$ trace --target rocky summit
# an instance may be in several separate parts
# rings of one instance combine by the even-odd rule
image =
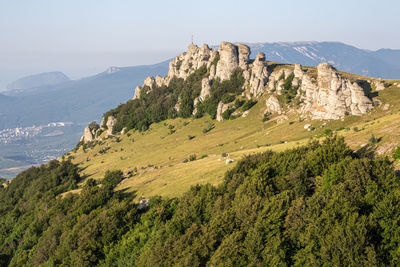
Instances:
[[[301,65],[297,64],[271,71],[266,60],[264,53],[259,52],[254,60],[250,59],[250,48],[244,44],[234,44],[222,41],[217,52],[205,44],[200,48],[193,44],[189,45],[188,51],[178,56],[170,62],[168,76],[155,78],[151,76],[145,79],[143,86],[138,86],[135,90],[134,99],[138,98],[142,89],[146,87],[151,89],[155,83],[157,86],[168,85],[171,78],[176,77],[185,79],[196,70],[205,65],[210,71],[210,75],[202,80],[202,88],[200,96],[196,99],[194,104],[205,99],[210,94],[210,84],[214,79],[224,80],[228,79],[235,69],[242,69],[245,82],[243,92],[247,98],[258,97],[267,93],[273,93],[271,96],[274,107],[271,111],[280,110],[279,102],[275,101],[277,95],[281,95],[284,78],[294,74],[292,85],[298,87],[297,95],[300,99],[301,103],[299,110],[303,116],[313,119],[342,119],[346,114],[357,115],[366,113],[373,108],[372,101],[368,97],[368,91],[355,81],[343,77],[337,70],[327,63],[318,64],[316,77],[303,70]],[[267,109],[272,109],[267,103]],[[218,60],[217,65],[212,63]],[[223,110],[223,104],[219,105]]]
[[[201,80],[201,89],[199,94],[194,98],[192,115],[196,115],[198,104],[210,97],[212,84],[229,80],[235,71],[239,71],[244,80],[241,90],[241,96],[250,100],[257,100],[262,97],[266,98],[266,105],[264,113],[281,115],[287,112],[297,112],[302,119],[321,120],[333,120],[342,119],[347,115],[360,115],[369,112],[373,107],[373,102],[370,96],[371,87],[382,91],[385,87],[383,82],[377,81],[352,79],[336,69],[328,63],[321,63],[316,68],[310,67],[303,67],[299,64],[281,64],[266,60],[265,53],[259,52],[254,59],[250,58],[251,51],[249,46],[240,43],[234,44],[227,42],[222,42],[217,50],[211,48],[205,43],[201,48],[194,44],[189,44],[188,51],[179,55],[170,62],[167,76],[150,76],[145,79],[142,86],[137,86],[134,93],[133,100],[141,98],[141,94],[148,94],[156,87],[168,87],[173,79],[180,79],[185,80],[201,68],[207,68],[207,73]],[[219,100],[216,110],[215,120],[220,121],[224,120],[222,114],[233,107],[233,102],[229,103]],[[111,116],[95,131],[102,131],[107,130],[107,135],[111,135],[117,119]],[[91,140],[100,134],[92,133],[90,129],[86,129],[82,140],[86,142]],[[178,113],[181,105],[179,98],[174,108]],[[246,112],[234,112],[235,115],[247,116]]]

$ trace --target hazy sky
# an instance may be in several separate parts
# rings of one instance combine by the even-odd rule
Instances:
[[[123,66],[155,63],[169,58],[186,48],[193,32],[197,43],[219,44],[222,40],[252,42],[299,41],[338,41],[367,49],[391,48],[400,50],[400,0],[336,0],[332,1],[314,0],[257,1],[213,0],[191,1],[169,0],[159,1],[143,0],[139,1],[131,0],[0,0],[0,89],[4,86],[5,80],[9,82],[21,75],[31,74],[45,71],[60,70],[75,78],[99,72],[111,65]]]

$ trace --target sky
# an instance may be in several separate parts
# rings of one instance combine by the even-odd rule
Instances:
[[[129,66],[155,63],[168,59],[185,50],[193,33],[195,43],[215,45],[223,41],[239,42],[318,41],[338,41],[361,48],[374,50],[382,48],[400,49],[400,0],[337,0],[333,1],[311,0],[260,1],[212,0],[193,1],[173,0],[34,0],[0,0],[0,91],[4,88],[6,83],[25,75],[48,71],[62,71],[74,79],[101,72],[109,66]]]

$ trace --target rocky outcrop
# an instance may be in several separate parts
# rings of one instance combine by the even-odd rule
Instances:
[[[385,89],[385,84],[384,82],[380,80],[377,80],[373,83],[375,87],[376,92],[377,91],[381,91]]]
[[[252,65],[253,65],[251,69],[251,76],[249,82],[250,89],[250,93],[254,96],[259,96],[263,94],[265,90],[265,86],[268,80],[268,78],[267,63],[265,58],[265,54],[261,52],[260,51],[257,55],[255,60]]]
[[[135,88],[134,95],[133,99],[139,99],[140,98],[141,88],[142,87],[138,86]]]
[[[259,53],[253,63],[249,57],[251,52],[249,47],[244,44],[234,44],[227,42],[222,42],[219,47],[218,51],[211,49],[205,44],[200,48],[194,44],[190,44],[187,51],[178,56],[170,62],[168,74],[166,77],[156,76],[156,79],[151,76],[146,78],[142,86],[136,87],[133,99],[139,99],[141,92],[144,88],[152,90],[154,85],[159,86],[168,85],[171,79],[175,77],[185,79],[195,71],[203,66],[207,67],[209,75],[202,82],[202,88],[200,96],[194,100],[194,105],[204,100],[206,96],[210,94],[211,83],[213,79],[225,80],[230,79],[232,73],[237,69],[242,69],[245,80],[245,85],[243,89],[249,88],[249,96],[260,96],[265,90],[265,86],[268,79],[267,64],[264,53]]]
[[[269,97],[267,101],[266,99],[266,107],[267,107],[265,112],[268,112],[274,114],[282,114],[282,109],[280,104],[277,98],[273,95]]]
[[[239,64],[239,62],[238,47],[231,43],[227,42],[222,42],[219,47],[219,54],[220,58],[217,64],[216,71],[216,77],[220,78],[222,80],[228,80],[233,71],[238,68]]]
[[[217,113],[216,118],[217,121],[223,121],[222,113],[223,113],[228,109],[230,105],[228,104],[224,104],[223,102],[219,102],[217,109]]]
[[[117,122],[116,118],[112,116],[108,116],[107,122],[106,124],[107,128],[106,135],[108,136],[113,134],[113,128],[116,122]]]
[[[206,66],[209,75],[202,80],[202,88],[200,94],[194,101],[194,107],[199,101],[204,101],[211,92],[211,85],[214,80],[228,80],[236,69],[241,69],[245,80],[243,88],[243,95],[249,98],[262,96],[265,92],[271,92],[275,95],[283,94],[283,86],[287,78],[293,74],[292,87],[297,88],[301,116],[313,119],[342,119],[346,114],[361,115],[372,109],[372,103],[361,86],[344,77],[327,63],[323,63],[318,66],[316,75],[303,70],[301,64],[289,65],[277,65],[275,72],[268,69],[268,65],[264,54],[259,52],[254,60],[250,60],[250,49],[247,45],[222,42],[219,47],[218,51],[211,49],[205,44],[201,48],[193,44],[189,45],[188,51],[183,53],[170,62],[168,74],[165,78],[160,76],[146,78],[142,86],[138,86],[135,90],[134,99],[139,98],[142,89],[152,90],[154,85],[159,86],[167,86],[173,77],[185,79],[199,68]],[[269,98],[266,103],[268,112],[280,114],[283,112],[279,102],[275,96]],[[219,103],[217,120],[222,120],[221,114],[227,109],[226,105]],[[179,102],[174,108],[179,112]],[[382,88],[381,84],[377,84],[376,88]],[[196,110],[192,113],[196,115]]]
[[[238,63],[240,68],[244,70],[245,70],[250,62],[249,57],[251,52],[249,47],[246,45],[239,43],[237,44],[238,50]]]
[[[92,122],[86,127],[85,127],[83,135],[80,140],[82,142],[87,143],[92,141],[95,140],[96,134],[100,127],[96,122]]]
[[[302,99],[304,103],[303,105],[302,112],[311,114],[311,119],[342,119],[346,114],[358,115],[365,114],[373,108],[372,101],[367,97],[365,92],[362,87],[355,82],[352,82],[348,79],[341,76],[332,66],[327,63],[320,63],[317,68],[317,80],[316,84],[312,82],[311,78],[306,74],[303,73],[302,78],[302,84],[300,88],[303,95]]]

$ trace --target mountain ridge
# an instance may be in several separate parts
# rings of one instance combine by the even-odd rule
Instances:
[[[52,72],[48,72],[31,75],[20,78],[13,82],[7,85],[5,93],[9,95],[31,94],[37,92],[41,92],[40,87],[49,87],[71,81],[70,78],[63,73],[59,71],[54,71]]]

